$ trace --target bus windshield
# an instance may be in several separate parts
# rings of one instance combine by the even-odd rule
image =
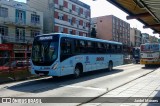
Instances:
[[[133,52],[133,56],[135,57],[139,57],[140,55],[140,50],[138,49],[134,49]]]
[[[144,44],[146,45],[141,45],[141,52],[149,52],[147,51],[154,52],[159,51],[159,45],[157,44]]]
[[[32,47],[32,60],[34,65],[41,65],[48,66],[52,65],[55,60],[57,59],[58,55],[58,41],[57,36],[52,36],[52,39],[54,40],[47,40],[49,39],[45,40],[41,40],[37,39],[39,40],[35,39],[35,40]]]

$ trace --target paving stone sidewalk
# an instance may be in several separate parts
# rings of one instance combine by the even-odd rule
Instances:
[[[106,99],[107,100],[102,103],[90,103],[85,105],[88,106],[86,105],[95,106],[160,106],[160,69],[159,67],[158,69],[151,73],[147,75],[133,81],[125,85],[113,90],[102,96],[102,97],[106,97]],[[114,97],[112,98],[111,98],[107,99],[107,97]],[[153,97],[159,97],[154,99]],[[115,96],[115,99],[112,99],[114,98]],[[158,101],[159,103],[157,103]]]

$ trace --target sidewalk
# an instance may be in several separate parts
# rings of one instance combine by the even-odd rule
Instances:
[[[100,106],[160,106],[160,72],[160,68],[145,76],[131,82],[125,85],[113,90],[102,96],[103,97],[104,97],[106,101],[103,101],[103,103],[99,103],[97,102],[93,103],[93,102],[88,104],[88,105],[93,106],[97,105]],[[159,97],[159,98],[155,98],[153,102],[152,97]],[[113,97],[114,98],[109,98],[109,97]],[[159,103],[157,103],[158,101]],[[154,103],[151,103],[152,102]]]

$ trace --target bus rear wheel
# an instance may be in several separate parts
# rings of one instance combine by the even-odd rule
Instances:
[[[146,69],[147,68],[151,66],[149,64],[145,64]]]
[[[80,77],[81,73],[81,71],[80,67],[77,66],[74,71],[74,78],[76,78]]]
[[[112,71],[113,69],[113,63],[110,61],[108,65],[108,71]]]

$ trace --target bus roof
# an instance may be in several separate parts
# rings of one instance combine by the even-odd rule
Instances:
[[[84,40],[89,40],[94,41],[105,42],[109,43],[122,45],[122,43],[120,42],[112,41],[100,39],[87,37],[76,35],[69,34],[63,33],[50,33],[46,34],[38,35],[37,38],[38,36],[51,35],[57,35],[58,34],[62,37],[76,38]]]

